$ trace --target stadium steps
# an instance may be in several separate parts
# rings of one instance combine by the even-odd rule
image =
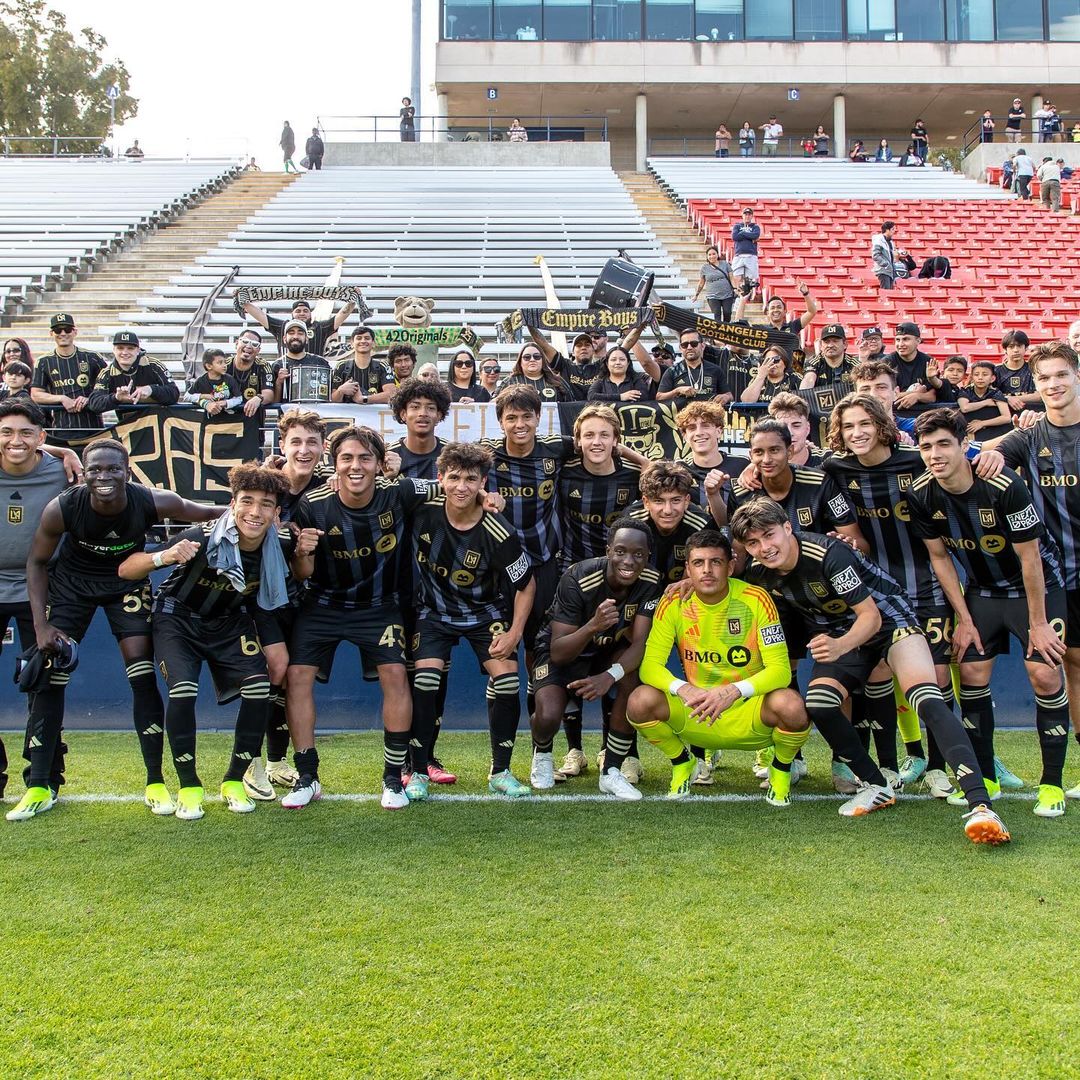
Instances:
[[[118,314],[136,307],[138,297],[164,285],[250,219],[265,204],[295,180],[296,174],[252,172],[239,175],[223,188],[158,229],[125,246],[119,253],[98,263],[84,277],[66,289],[45,294],[39,303],[21,314],[12,315],[3,336],[25,337],[35,357],[53,349],[48,326],[51,315],[60,309],[73,315],[79,330],[79,346],[110,354],[112,328],[124,321]]]

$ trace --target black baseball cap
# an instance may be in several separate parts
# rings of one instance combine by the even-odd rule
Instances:
[[[310,309],[312,309],[312,305],[309,299],[301,297],[295,300],[291,306],[291,311],[295,311],[298,306],[305,306]]]
[[[911,335],[921,339],[921,332],[919,326],[913,322],[909,321],[905,321],[898,324],[895,331],[896,335]]]
[[[64,313],[57,313],[52,316],[50,320],[50,331],[55,331],[61,329],[75,329],[75,324],[74,319],[70,314]]]
[[[754,214],[754,209],[751,207],[744,207],[742,211],[743,214]]]
[[[874,326],[864,329],[861,335],[861,340],[866,340],[872,337],[884,337],[881,327]]]
[[[113,345],[124,345],[139,346],[140,343],[137,335],[134,331],[127,330],[114,333]]]
[[[842,325],[838,324],[828,324],[821,330],[820,338],[823,339],[832,337],[837,338],[846,339],[846,333]]]
[[[591,346],[592,342],[592,337],[590,333],[586,332],[582,332],[575,336],[572,343],[575,346],[582,341],[588,342]]]

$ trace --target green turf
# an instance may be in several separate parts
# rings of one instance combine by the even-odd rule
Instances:
[[[373,803],[322,802],[296,814],[268,805],[243,818],[212,802],[200,823],[154,818],[139,804],[63,803],[38,821],[0,825],[0,954],[5,980],[0,1043],[2,1073],[12,1077],[872,1077],[1065,1076],[1075,1068],[1080,1006],[1069,987],[1080,803],[1062,821],[1037,820],[1028,801],[998,804],[1015,837],[1008,849],[976,848],[960,832],[959,811],[925,799],[857,821],[840,820],[835,802],[803,802],[784,813],[762,804],[430,804],[389,815]],[[69,794],[137,792],[141,782],[133,736],[71,734]],[[327,792],[376,791],[380,769],[377,736],[337,736],[319,741]],[[485,739],[448,732],[439,756],[464,773],[458,791],[484,791]],[[1001,755],[1026,779],[1037,774],[1034,733],[1002,735]],[[756,791],[745,754],[729,754],[712,791]],[[228,743],[220,735],[200,739],[201,774],[214,792]],[[828,769],[820,739],[810,743],[812,775],[798,790],[826,792]],[[646,791],[666,787],[666,765],[646,749]],[[595,794],[595,768],[565,790]],[[519,776],[527,774],[526,740],[516,754]]]

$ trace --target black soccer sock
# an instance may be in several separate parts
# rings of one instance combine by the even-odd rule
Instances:
[[[934,682],[910,686],[906,692],[907,699],[925,726],[929,737],[936,741],[931,743],[932,754],[936,743],[944,759],[951,767],[971,807],[990,804],[982,773],[971,741],[961,722],[952,710],[945,705],[940,688]]]
[[[413,771],[426,775],[429,761],[429,750],[435,725],[441,673],[438,669],[422,668],[416,670],[413,677],[413,700],[412,723],[409,744]]]
[[[996,779],[993,744],[995,720],[992,695],[989,685],[960,684],[960,701],[963,725],[972,743],[978,761],[985,778]]]
[[[707,758],[707,753],[704,748],[693,745],[689,747],[691,754],[700,761],[704,762]]]
[[[896,742],[897,728],[896,706],[891,675],[888,679],[878,682],[868,682],[864,688],[865,708],[865,715],[872,732],[879,766],[883,769],[889,769],[895,772],[899,771]]]
[[[571,700],[568,704],[563,717],[563,728],[566,735],[568,751],[576,750],[583,751],[583,714],[581,704],[576,700]]]
[[[630,735],[609,731],[604,764],[604,771],[614,768],[618,771],[631,751],[632,739]]]
[[[808,688],[805,700],[808,715],[831,748],[836,759],[849,766],[854,774],[864,782],[880,786],[886,786],[886,779],[871,758],[852,725],[843,712],[843,695],[832,686],[813,685]]]
[[[50,776],[49,785],[52,790],[58,792],[65,783],[65,758],[68,748],[62,737],[61,731],[61,737],[57,742]]]
[[[1067,687],[1064,683],[1057,694],[1045,697],[1036,694],[1036,722],[1042,758],[1042,772],[1040,783],[1063,788],[1063,771],[1066,757],[1069,726],[1069,703]]]
[[[286,699],[283,687],[271,684],[266,735],[267,760],[272,761],[283,761],[287,756],[289,744],[289,734],[286,716]]]
[[[181,681],[171,685],[165,719],[165,725],[174,765],[181,788],[202,786],[196,770],[196,713],[195,708],[198,689],[197,683],[190,681]]]
[[[772,760],[770,763],[771,767],[775,768],[781,771],[785,771],[790,772],[792,762],[784,762],[774,755]]]
[[[241,781],[251,761],[260,755],[270,707],[270,685],[265,676],[254,676],[244,681],[241,691],[241,701],[236,721],[233,750],[228,768],[224,776],[224,781]]]
[[[520,682],[517,672],[494,677],[489,680],[491,695],[489,702],[489,725],[492,754],[492,775],[509,769],[520,718]]]
[[[3,797],[8,778],[8,759],[5,746],[0,738],[0,797]]]
[[[429,761],[435,758],[435,746],[441,732],[448,690],[448,682],[451,663],[448,661],[445,668],[440,672],[440,680],[434,725],[428,745],[428,752],[427,756]]]
[[[864,750],[869,753],[872,737],[871,721],[867,711],[865,697],[862,692],[856,691],[849,697],[850,705],[851,724]]]
[[[534,734],[532,738],[532,742],[534,753],[549,754],[553,754],[554,740],[554,736],[542,738],[538,737]]]
[[[535,694],[531,674],[527,680],[526,695],[526,701],[527,715],[532,717],[535,713]],[[489,679],[488,700],[490,704],[494,692],[491,688],[492,684]]]
[[[158,685],[153,659],[146,658],[132,661],[126,665],[126,674],[133,694],[133,717],[147,776],[147,784],[164,783],[162,768],[164,748],[164,708]]]
[[[934,732],[927,728],[927,744],[928,748],[927,763],[927,767],[928,771],[935,770],[944,771],[946,764],[946,759],[940,747]]]
[[[410,739],[409,732],[395,732],[384,730],[384,766],[383,779],[384,783],[396,781],[399,785],[401,781],[402,769],[409,753]]]
[[[296,770],[300,777],[308,776],[314,779],[319,779],[319,755],[316,747],[300,751],[294,751],[293,759]]]
[[[27,729],[24,744],[23,757],[30,763],[23,773],[26,787],[48,787],[54,771],[54,763],[63,725],[65,692],[70,675],[53,673],[48,688],[31,696]]]
[[[1074,736],[1079,745],[1080,743],[1080,731],[1074,731]]]

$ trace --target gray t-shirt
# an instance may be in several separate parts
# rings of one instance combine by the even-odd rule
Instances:
[[[705,299],[728,299],[734,296],[733,288],[730,280],[731,268],[729,263],[725,260],[719,260],[715,267],[707,262],[702,266],[701,273],[705,281]]]
[[[0,468],[0,503],[4,508],[0,513],[0,604],[17,604],[27,602],[26,564],[32,542],[45,507],[68,486],[64,467],[58,459],[43,453],[40,461],[29,474],[14,476]]]

